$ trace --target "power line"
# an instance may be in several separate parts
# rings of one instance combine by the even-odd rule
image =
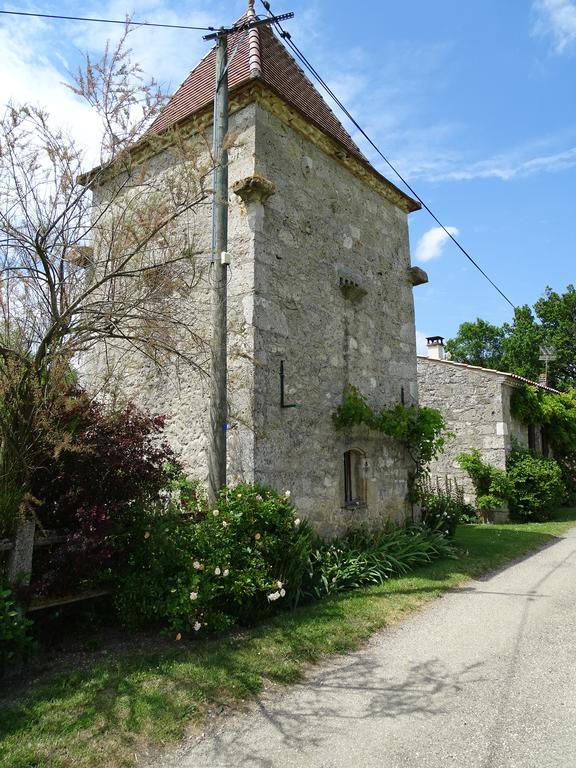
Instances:
[[[184,25],[180,25],[133,21],[128,19],[122,20],[118,20],[98,18],[69,16],[18,11],[0,10],[0,14],[51,19],[56,20],[62,20],[81,21],[101,23],[116,24],[145,27],[167,28],[200,31],[214,31],[216,27],[204,27]]]
[[[512,308],[516,308],[514,304],[488,275],[441,221],[426,203],[378,147],[331,89],[313,66],[292,40],[291,34],[284,30],[279,22],[274,22],[282,38],[304,66],[331,97],[352,123],[410,192],[464,255],[506,301]],[[272,14],[270,3],[265,0],[261,0],[262,4],[268,13]]]

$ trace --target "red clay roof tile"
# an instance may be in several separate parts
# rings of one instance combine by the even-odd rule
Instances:
[[[251,31],[249,35],[238,33],[229,36],[228,46],[230,61],[228,74],[230,92],[254,79],[259,79],[273,90],[289,104],[297,109],[326,133],[343,145],[348,152],[366,161],[360,150],[322,97],[269,27],[261,27]],[[214,97],[215,85],[215,48],[213,48],[193,70],[149,129],[150,133],[159,133],[186,119],[211,103]]]

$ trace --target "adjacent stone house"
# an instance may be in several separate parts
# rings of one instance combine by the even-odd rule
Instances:
[[[479,450],[484,461],[501,469],[506,469],[506,457],[515,441],[521,446],[529,448],[542,455],[549,453],[545,429],[539,425],[525,425],[513,417],[510,406],[512,394],[515,388],[524,384],[540,387],[552,392],[556,391],[544,385],[514,374],[451,361],[445,358],[443,338],[438,336],[427,338],[428,356],[418,356],[417,368],[420,404],[436,408],[442,412],[448,429],[454,436],[447,442],[444,453],[430,464],[431,479],[443,483],[445,478],[454,480],[463,487],[468,500],[473,501],[475,496],[472,484],[468,476],[459,466],[456,460],[459,454],[475,448]]]
[[[230,67],[229,255],[231,260],[228,308],[229,340],[229,400],[228,477],[261,482],[290,493],[298,509],[325,535],[335,534],[353,524],[404,518],[410,509],[407,499],[410,458],[390,440],[361,431],[346,434],[335,431],[331,417],[347,386],[353,384],[378,408],[417,403],[413,286],[427,279],[420,269],[410,267],[407,215],[420,206],[380,174],[365,157],[301,69],[268,27],[260,27],[228,44],[235,52]],[[125,376],[125,391],[142,405],[169,416],[168,436],[192,476],[207,478],[208,381],[197,369],[159,374],[141,361]],[[213,49],[192,71],[152,127],[157,134],[175,126],[203,137],[210,147],[216,54]],[[207,275],[190,298],[199,333],[210,336],[209,279]],[[208,203],[194,212],[194,245],[207,263],[210,250],[210,207]]]

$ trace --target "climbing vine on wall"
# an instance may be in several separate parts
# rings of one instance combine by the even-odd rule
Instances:
[[[526,424],[540,424],[546,426],[546,432],[554,457],[561,467],[567,492],[565,501],[571,504],[576,503],[576,389],[563,393],[552,393],[530,385],[525,385],[514,391],[511,401],[511,413],[520,421]]]
[[[556,458],[563,458],[576,461],[576,390],[555,394],[533,386],[525,385],[513,391],[511,402],[511,410],[514,417],[525,424],[540,424],[546,426],[550,443]]]
[[[397,405],[390,409],[383,409],[377,412],[372,409],[365,397],[354,387],[350,386],[345,393],[342,404],[337,408],[332,418],[337,429],[344,429],[356,425],[362,425],[396,440],[408,451],[416,466],[413,482],[417,481],[425,471],[427,463],[440,454],[448,436],[442,414],[434,408]]]

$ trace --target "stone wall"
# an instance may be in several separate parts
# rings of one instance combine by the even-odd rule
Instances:
[[[505,457],[510,444],[511,427],[509,404],[505,410],[503,391],[507,392],[510,388],[504,382],[504,377],[478,369],[462,366],[445,361],[418,357],[418,380],[420,405],[436,408],[442,412],[448,429],[454,435],[447,442],[443,454],[430,465],[431,480],[443,483],[446,477],[455,481],[463,487],[468,500],[473,501],[475,496],[472,484],[468,476],[458,465],[456,459],[459,454],[478,448],[484,461],[505,470]]]
[[[192,350],[196,365],[179,364],[158,368],[143,356],[121,349],[111,356],[109,349],[106,362],[102,345],[84,357],[82,368],[83,380],[96,390],[104,388],[109,397],[116,395],[122,400],[133,400],[151,412],[168,416],[166,436],[191,476],[207,481],[207,444],[209,424],[209,387],[211,320],[210,259],[211,247],[211,198],[209,194],[204,201],[179,220],[180,230],[186,233],[190,248],[196,253],[194,268],[197,278],[189,295],[173,295],[173,311],[181,314],[184,322],[192,329],[201,342]],[[229,396],[231,413],[229,439],[229,476],[243,475],[248,480],[253,479],[253,436],[252,421],[253,357],[254,347],[252,319],[245,314],[245,298],[253,293],[254,276],[253,235],[236,196],[230,192],[229,225],[229,251],[231,259],[228,305],[229,327]],[[255,122],[254,117],[255,105],[251,104],[230,116],[230,134],[235,138],[229,153],[230,184],[253,173],[254,165]],[[199,167],[210,165],[211,125],[207,125],[198,137],[196,161]],[[149,161],[149,171],[160,174],[174,167],[170,152],[163,152]],[[109,190],[105,187],[96,191],[97,204],[105,206]],[[110,360],[113,364],[111,381],[104,382]]]
[[[409,263],[407,215],[376,189],[258,103],[250,103],[231,115],[230,132],[235,141],[230,153],[229,238],[229,400],[228,479],[256,480],[290,492],[301,514],[311,520],[323,535],[332,536],[355,524],[381,525],[388,519],[404,519],[410,511],[406,496],[411,460],[393,442],[360,429],[341,434],[334,429],[331,417],[349,383],[359,388],[375,408],[417,403],[414,314]],[[207,479],[208,383],[209,357],[205,351],[198,357],[199,366],[158,371],[139,356],[121,355],[121,396],[169,417],[167,435],[191,476]],[[174,302],[183,302],[199,336],[210,342],[210,200],[205,201],[181,226],[189,228],[201,275],[190,297],[174,296]],[[367,503],[347,508],[344,503],[344,452],[352,448],[361,450]],[[272,196],[242,193],[242,180],[269,180]],[[296,407],[280,408],[280,365],[285,364],[286,404]],[[97,386],[99,363],[93,359],[85,367],[86,377]],[[155,159],[159,174],[171,163],[168,155]],[[207,125],[203,139],[209,147],[211,130]]]
[[[410,460],[389,441],[360,430],[346,434],[335,431],[331,417],[349,383],[356,386],[376,409],[417,401],[414,314],[409,268],[409,247],[406,214],[270,112],[259,106],[256,113],[256,173],[272,182],[277,190],[264,204],[248,204],[247,212],[255,226],[256,281],[252,309],[255,327],[255,478],[278,488],[290,490],[299,509],[324,533],[333,534],[361,521],[380,526],[388,518],[403,519],[409,511],[406,499]],[[344,506],[343,453],[352,447],[363,451],[367,497],[365,506],[348,509]],[[280,407],[280,363],[284,360],[286,404],[294,407]]]

